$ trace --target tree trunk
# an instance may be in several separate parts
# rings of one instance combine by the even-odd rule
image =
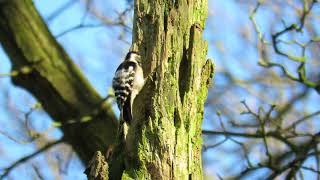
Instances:
[[[62,124],[61,128],[63,132],[65,140],[72,145],[73,148],[78,154],[85,164],[97,150],[106,150],[108,146],[114,142],[117,126],[117,122],[114,114],[112,111],[110,104],[102,103],[102,99],[84,77],[77,67],[50,33],[48,29],[34,7],[31,0],[0,0],[0,41],[12,63],[12,69],[20,72],[11,78],[15,84],[24,88],[33,94],[47,111],[54,121],[58,121]],[[70,123],[74,121],[78,123]]]
[[[143,67],[145,71],[146,83],[141,93],[137,96],[133,109],[133,122],[129,125],[125,141],[120,133],[109,164],[105,164],[104,157],[99,156],[100,162],[99,169],[109,168],[109,179],[202,179],[201,150],[202,141],[201,132],[204,104],[213,72],[213,66],[210,60],[206,61],[207,44],[202,38],[205,21],[207,14],[207,0],[182,0],[178,1],[158,0],[135,0],[133,39],[132,49],[140,53],[143,60]],[[13,82],[31,92],[40,102],[53,119],[65,124],[61,128],[67,141],[71,144],[84,162],[88,161],[96,150],[105,150],[106,147],[114,142],[117,123],[109,104],[101,104],[102,99],[90,85],[61,47],[52,36],[32,4],[31,0],[0,0],[0,41],[12,61],[13,69],[20,72],[13,78]],[[82,121],[92,119],[83,123],[76,123],[67,125],[70,120]]]
[[[201,129],[204,106],[213,72],[213,66],[210,60],[206,61],[207,44],[202,38],[207,12],[207,0],[183,0],[179,1],[159,0],[136,0],[134,6],[133,49],[141,53],[147,82],[142,91],[137,97],[133,107],[133,122],[129,125],[126,142],[122,143],[120,139],[110,164],[111,179],[158,179],[202,179],[201,145],[202,147]],[[123,164],[118,163],[123,159]]]

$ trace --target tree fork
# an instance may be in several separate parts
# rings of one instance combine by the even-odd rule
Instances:
[[[207,44],[202,38],[207,12],[207,0],[183,0],[179,1],[159,0],[135,0],[134,7],[133,50],[140,52],[142,57],[144,70],[147,81],[145,86],[134,102],[133,111],[134,120],[129,126],[126,142],[122,144],[120,138],[110,162],[109,179],[157,179],[202,179],[201,145],[202,147],[201,128],[204,106],[213,73],[213,65],[210,60],[206,60]]]

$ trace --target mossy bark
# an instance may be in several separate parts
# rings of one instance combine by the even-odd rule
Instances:
[[[143,67],[145,71],[146,83],[142,91],[135,100],[133,110],[134,120],[129,126],[125,142],[120,135],[112,156],[108,163],[109,179],[202,179],[201,150],[201,126],[203,115],[204,104],[213,72],[213,66],[210,60],[206,61],[207,44],[202,38],[207,12],[207,0],[179,0],[174,1],[162,0],[136,0],[135,4],[133,36],[133,44],[132,49],[140,52],[143,60]],[[99,105],[102,99],[90,85],[50,33],[32,4],[31,0],[0,0],[0,41],[12,61],[14,71],[19,70],[26,66],[28,70],[13,77],[14,83],[27,89],[40,101],[47,112],[56,120],[65,123],[71,119],[80,119],[88,114],[93,116],[90,122],[61,126],[66,138],[78,153],[84,162],[88,161],[97,150],[104,150],[115,138],[117,124],[109,104]]]
[[[207,14],[207,0],[182,0],[178,1],[160,0],[135,0],[133,39],[133,45],[132,49],[141,53],[147,82],[143,89],[134,102],[133,111],[134,120],[129,126],[126,142],[117,146],[113,157],[118,162],[122,159],[124,164],[115,167],[114,161],[110,161],[110,167],[111,179],[155,179],[202,179],[201,145],[202,147],[201,129],[204,107],[209,85],[212,79],[213,71],[213,65],[210,60],[206,60],[207,44],[203,39],[203,31]],[[116,150],[120,147],[122,151]]]
[[[1,44],[10,58],[12,65],[12,69],[18,71],[25,70],[12,77],[13,83],[26,89],[34,95],[54,120],[62,124],[61,128],[64,134],[66,141],[72,145],[74,150],[79,154],[84,163],[88,162],[97,150],[104,151],[114,141],[117,127],[117,122],[109,104],[102,103],[102,99],[92,87],[56,40],[50,33],[47,27],[37,12],[31,0],[0,0],[0,40]],[[82,120],[90,120],[86,122],[67,124],[71,120],[80,121]]]

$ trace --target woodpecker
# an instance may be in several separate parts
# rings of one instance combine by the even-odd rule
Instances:
[[[112,83],[118,107],[119,107],[121,115],[121,119],[125,122],[131,122],[133,118],[132,113],[132,105],[135,98],[142,88],[144,84],[145,80],[144,79],[143,70],[141,66],[141,60],[140,55],[136,52],[130,51],[126,56],[124,61],[120,64],[115,73]]]

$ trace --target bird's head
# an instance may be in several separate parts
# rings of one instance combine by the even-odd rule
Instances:
[[[139,52],[131,51],[129,52],[128,52],[126,56],[125,61],[129,61],[136,62],[140,64],[141,62],[141,58],[139,54],[137,53]]]

